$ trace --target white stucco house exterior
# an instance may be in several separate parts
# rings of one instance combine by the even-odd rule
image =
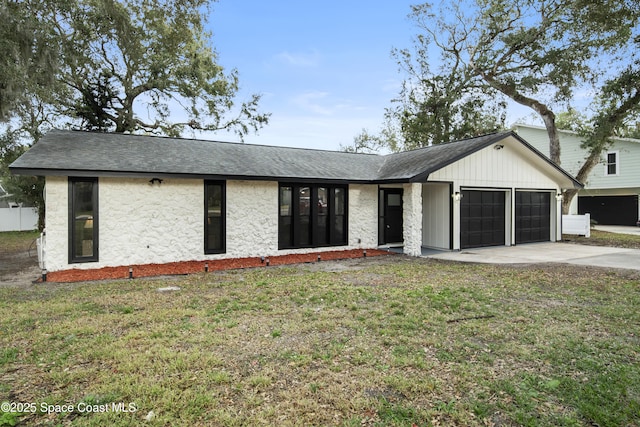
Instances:
[[[10,166],[11,173],[46,176],[46,250],[45,267],[48,272],[127,266],[243,258],[397,246],[411,256],[420,256],[424,247],[451,250],[490,245],[508,245],[561,239],[560,191],[565,188],[581,188],[581,184],[513,132],[503,132],[402,153],[375,155],[160,137],[53,130]]]
[[[600,224],[621,225],[636,225],[640,219],[640,205],[638,201],[640,194],[640,140],[628,138],[613,138],[612,143],[602,155],[600,164],[593,169],[584,183],[584,187],[572,201],[569,213],[574,215],[589,213],[592,219]],[[577,174],[589,154],[587,150],[581,147],[582,140],[576,132],[560,130],[559,134],[561,153],[560,159],[562,167],[573,174]],[[515,131],[537,149],[546,155],[549,155],[549,140],[545,127],[518,124],[514,126]]]

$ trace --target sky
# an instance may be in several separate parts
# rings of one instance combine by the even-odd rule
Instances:
[[[213,7],[209,20],[209,29],[213,34],[212,43],[219,56],[219,63],[228,70],[234,68],[238,70],[241,89],[238,100],[248,99],[252,93],[261,94],[260,111],[271,113],[270,123],[257,133],[245,137],[245,143],[338,150],[341,145],[350,145],[363,128],[377,132],[383,120],[384,110],[399,92],[403,77],[391,55],[392,48],[405,48],[410,46],[415,28],[408,18],[412,2],[401,0],[375,2],[356,0],[295,1],[233,0],[219,0]],[[223,140],[238,140],[231,132],[216,135]]]
[[[238,69],[241,88],[237,101],[246,100],[253,93],[261,94],[260,111],[271,113],[270,123],[256,134],[245,136],[245,143],[336,150],[353,143],[354,137],[366,129],[375,133],[380,129],[386,108],[392,105],[391,100],[398,95],[404,77],[391,54],[393,48],[410,48],[417,29],[408,16],[415,1],[401,0],[371,2],[362,0],[287,1],[281,0],[220,0],[213,5],[208,28],[213,34],[212,43],[219,56],[219,64],[228,69]],[[234,141],[239,139],[232,133],[217,134],[215,139]]]

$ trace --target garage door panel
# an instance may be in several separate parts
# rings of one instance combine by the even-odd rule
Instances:
[[[534,242],[549,241],[551,234],[551,193],[547,192],[519,191],[516,194],[516,244]]]
[[[505,245],[505,191],[499,191],[463,190],[460,209],[461,215],[461,248],[466,248],[486,246],[501,245]]]
[[[578,213],[582,215],[589,212],[591,219],[597,221],[598,224],[607,225],[635,225],[638,218],[638,195],[630,195],[626,196],[578,196]]]

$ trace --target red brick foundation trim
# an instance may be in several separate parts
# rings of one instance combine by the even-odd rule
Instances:
[[[131,273],[132,278],[147,277],[166,275],[179,275],[210,271],[261,267],[302,263],[317,262],[319,256],[321,261],[355,258],[361,258],[365,256],[365,250],[360,249],[285,255],[265,257],[264,262],[261,257],[239,258],[202,261],[190,261],[159,264],[149,264],[113,267],[107,267],[87,270],[73,269],[53,272],[49,272],[46,277],[47,282],[75,282],[111,279],[128,279]],[[376,249],[366,249],[366,256],[378,256],[391,254],[390,252]]]

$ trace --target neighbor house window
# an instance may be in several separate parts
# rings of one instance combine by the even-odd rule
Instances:
[[[98,178],[69,178],[69,263],[93,262],[98,261]]]
[[[295,184],[281,184],[279,190],[279,249],[347,245],[347,186],[342,186]]]
[[[225,228],[225,182],[205,181],[205,254],[223,253],[226,249]]]
[[[619,171],[619,154],[617,150],[613,152],[607,152],[606,156],[605,171],[605,175],[618,175]]]

